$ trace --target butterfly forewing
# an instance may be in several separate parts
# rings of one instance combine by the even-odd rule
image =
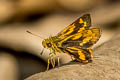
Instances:
[[[82,31],[86,29],[90,29],[89,28],[91,25],[91,21],[90,14],[87,14],[83,15],[83,16],[79,18],[70,25],[64,29],[59,33],[58,34],[57,36],[60,38],[62,38],[62,39],[67,37],[68,36],[69,36]]]

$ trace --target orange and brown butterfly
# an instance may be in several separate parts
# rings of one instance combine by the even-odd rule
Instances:
[[[58,53],[65,53],[69,55],[76,60],[82,63],[87,63],[92,61],[93,60],[92,49],[91,49],[94,44],[99,40],[100,36],[100,29],[98,28],[90,28],[91,26],[91,19],[90,14],[86,14],[84,15],[79,18],[74,22],[70,25],[57,34],[56,36],[50,37],[48,39],[44,39],[42,43],[42,44],[44,48],[48,48],[50,50],[50,54],[49,54],[47,70],[49,69],[49,64],[51,63],[54,68],[55,66],[55,58],[57,55],[58,61],[58,67],[59,65],[59,58]]]

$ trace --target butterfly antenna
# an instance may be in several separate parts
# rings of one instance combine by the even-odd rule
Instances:
[[[40,54],[41,56],[43,54],[44,48],[43,48]]]
[[[33,32],[27,31],[26,32],[28,33],[41,38],[41,39],[45,39],[42,37],[37,35],[32,33]]]

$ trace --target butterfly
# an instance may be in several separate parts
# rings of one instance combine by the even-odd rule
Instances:
[[[82,16],[75,21],[67,27],[60,32],[55,36],[53,36],[43,40],[42,43],[43,47],[49,49],[50,51],[49,57],[48,60],[47,70],[49,70],[49,66],[51,62],[52,65],[54,69],[55,65],[55,57],[57,57],[58,61],[58,67],[59,65],[60,59],[58,55],[58,53],[65,53],[71,56],[72,59],[80,62],[81,63],[88,63],[92,61],[93,59],[92,51],[92,47],[99,39],[101,35],[100,34],[101,32],[99,28],[90,28],[91,26],[91,19],[90,14],[86,14]]]

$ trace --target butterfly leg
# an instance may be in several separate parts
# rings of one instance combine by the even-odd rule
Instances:
[[[74,56],[71,55],[72,62],[74,60]]]
[[[54,69],[55,65],[55,54],[54,53],[50,53],[50,60],[53,67]]]
[[[60,58],[56,52],[56,54],[58,62],[58,68],[60,65]]]
[[[48,72],[49,68],[50,62],[49,57],[48,59],[47,70]]]

